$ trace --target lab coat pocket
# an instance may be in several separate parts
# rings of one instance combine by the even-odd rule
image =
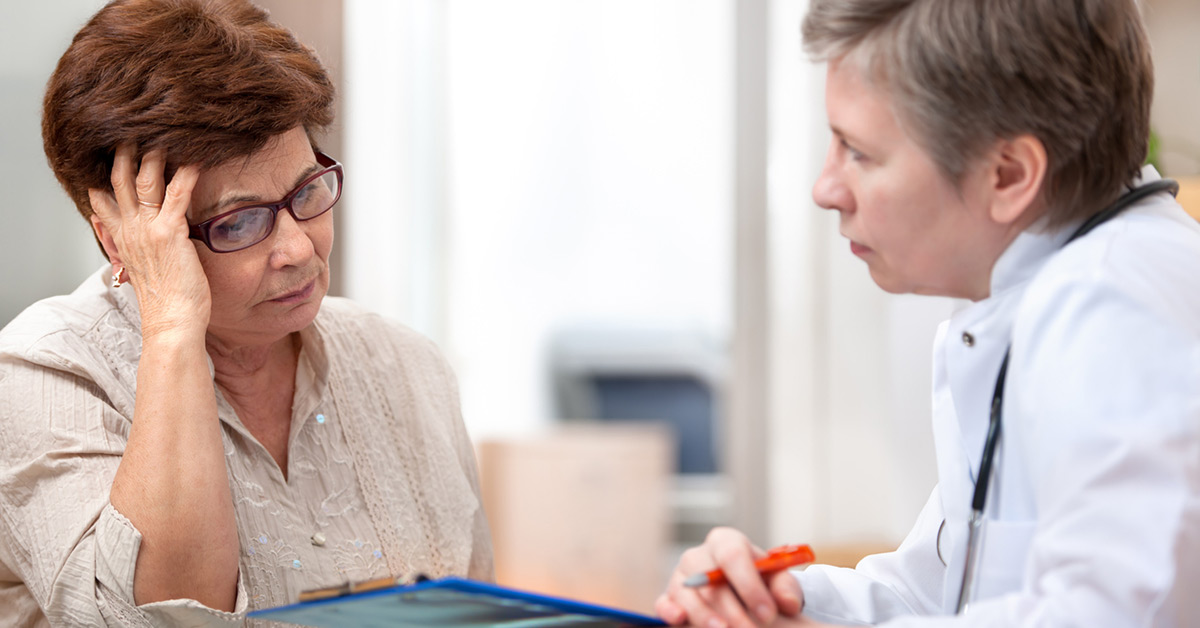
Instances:
[[[981,559],[977,579],[977,587],[974,599],[979,600],[991,598],[1020,590],[1028,561],[1030,548],[1036,525],[1036,521],[1005,521],[987,520],[983,530]]]

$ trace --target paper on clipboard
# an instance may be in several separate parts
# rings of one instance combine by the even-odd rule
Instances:
[[[405,586],[400,586],[251,612],[249,618],[293,623],[320,628],[376,628],[444,626],[503,626],[513,628],[556,626],[622,627],[629,626],[664,626],[663,621],[653,617],[578,601],[531,593],[462,578],[443,578]]]

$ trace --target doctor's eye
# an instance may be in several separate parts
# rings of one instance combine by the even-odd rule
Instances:
[[[867,159],[866,155],[852,146],[843,138],[839,138],[839,142],[841,146],[847,153],[853,161],[860,162]]]

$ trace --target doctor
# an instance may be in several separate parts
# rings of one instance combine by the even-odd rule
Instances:
[[[656,608],[665,621],[717,628],[766,624],[812,626],[824,622],[890,626],[1200,626],[1200,229],[1173,200],[1171,183],[1145,167],[1153,70],[1136,0],[813,0],[802,30],[807,51],[828,65],[825,101],[833,140],[812,195],[819,206],[840,212],[841,233],[879,286],[888,292],[945,295],[971,301],[940,328],[934,346],[933,418],[939,483],[898,551],[866,558],[854,570],[822,566],[760,577],[751,564],[762,551],[735,529],[714,529],[704,544],[684,554]],[[730,586],[686,588],[683,578],[718,566],[726,571]]]

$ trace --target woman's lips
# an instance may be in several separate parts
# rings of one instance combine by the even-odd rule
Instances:
[[[316,280],[314,279],[297,290],[269,300],[273,302],[287,304],[301,302],[309,298],[313,293],[315,288]]]
[[[860,257],[872,251],[869,247],[850,240],[850,249],[853,254]]]

